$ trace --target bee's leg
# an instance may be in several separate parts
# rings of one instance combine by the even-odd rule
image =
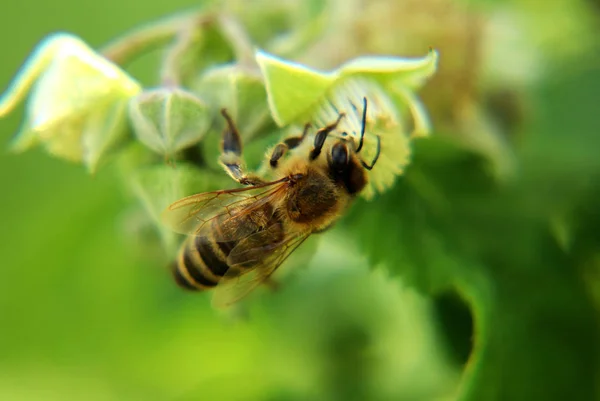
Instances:
[[[276,145],[271,154],[270,158],[269,163],[272,168],[276,168],[280,159],[284,156],[287,151],[295,148],[299,146],[303,141],[307,135],[309,129],[311,125],[310,123],[306,123],[304,127],[302,135],[300,136],[291,137],[287,138],[282,142]]]
[[[344,113],[340,113],[336,121],[335,122],[320,129],[316,132],[314,143],[314,147],[311,151],[309,156],[310,160],[314,160],[320,155],[322,148],[329,133],[335,129],[341,120],[345,115]]]
[[[219,160],[228,174],[235,180],[244,185],[257,185],[265,182],[259,176],[248,174],[244,171],[244,161],[242,157],[242,145],[239,133],[232,119],[225,108],[220,111],[226,121],[226,126],[223,132],[222,141],[222,152]]]

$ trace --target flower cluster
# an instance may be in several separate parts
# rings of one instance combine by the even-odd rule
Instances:
[[[0,100],[0,117],[9,113],[28,95],[25,120],[12,146],[18,152],[40,144],[54,156],[85,164],[92,172],[126,141],[137,141],[153,152],[169,160],[177,159],[181,152],[200,143],[214,124],[216,113],[221,107],[228,107],[247,138],[267,129],[269,117],[279,126],[296,126],[310,122],[316,126],[323,126],[335,120],[341,111],[347,115],[340,125],[337,133],[345,132],[353,136],[360,132],[360,106],[364,97],[368,98],[367,131],[365,138],[365,158],[373,157],[376,136],[381,137],[380,167],[372,171],[371,184],[363,194],[369,197],[390,187],[409,161],[411,139],[429,134],[429,122],[425,110],[415,93],[437,69],[437,53],[432,49],[424,58],[376,57],[360,57],[347,62],[333,71],[323,72],[259,51],[248,57],[248,39],[231,18],[222,16],[199,25],[190,23],[186,36],[173,31],[174,42],[167,53],[161,75],[169,78],[156,88],[143,89],[139,83],[110,59],[126,59],[140,49],[127,49],[127,42],[140,43],[139,38],[128,38],[102,53],[93,50],[76,36],[63,33],[51,35],[42,42],[24,65]],[[219,60],[218,47],[194,39],[193,30],[216,29],[222,38],[230,40],[235,62],[217,62],[206,66],[189,82],[184,82],[184,71],[190,64],[182,54],[203,51],[207,59]]]
[[[162,243],[168,248],[174,243],[173,234],[164,232],[159,221],[160,211],[179,196],[210,188],[206,181],[213,180],[209,157],[201,155],[204,163],[194,163],[190,153],[202,154],[206,138],[219,136],[206,134],[220,129],[222,122],[218,117],[219,110],[225,106],[243,131],[244,142],[252,143],[255,138],[281,132],[277,127],[295,129],[309,122],[316,127],[328,125],[343,112],[346,116],[332,135],[350,135],[356,141],[361,130],[363,97],[368,100],[363,159],[370,160],[375,156],[377,140],[382,145],[377,167],[369,172],[370,180],[362,195],[369,198],[390,188],[410,161],[412,140],[430,133],[430,124],[425,108],[416,93],[436,71],[438,54],[432,49],[422,58],[371,56],[351,59],[334,70],[324,72],[279,57],[256,48],[284,49],[278,53],[289,54],[302,48],[298,38],[289,37],[286,47],[281,36],[273,43],[252,43],[241,24],[232,16],[221,13],[191,13],[172,19],[161,21],[127,35],[99,51],[94,50],[80,39],[68,33],[52,34],[40,43],[0,99],[0,117],[6,116],[26,98],[24,121],[12,144],[13,151],[23,151],[35,146],[43,146],[52,156],[83,164],[93,173],[108,160],[117,156],[128,188],[146,209],[150,224],[159,228]],[[148,48],[166,43],[165,55],[158,75],[161,79],[155,87],[145,88],[119,65],[135,58]]]

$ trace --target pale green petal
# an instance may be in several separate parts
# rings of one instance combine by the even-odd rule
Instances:
[[[49,36],[40,43],[21,68],[7,89],[0,98],[0,117],[4,116],[14,109],[26,95],[31,86],[39,76],[46,68],[59,49],[66,46],[70,46],[75,37],[64,33],[58,33]]]
[[[33,129],[39,131],[47,131],[53,124],[61,124],[67,120],[75,121],[96,108],[101,107],[111,102],[132,96],[139,92],[141,88],[112,65],[106,66],[107,61],[103,59],[99,62],[91,57],[98,55],[81,52],[77,53],[71,49],[61,49],[39,78],[32,90],[26,109]]]
[[[135,135],[144,144],[154,151],[166,156],[171,156],[175,153],[195,144],[201,140],[209,128],[211,117],[206,105],[197,97],[191,93],[177,88],[163,88],[147,91],[131,100],[129,106],[129,114]]]
[[[93,102],[99,97],[118,94],[136,94],[140,89],[139,85],[118,67],[96,53],[80,39],[67,33],[58,33],[50,36],[41,42],[13,80],[10,86],[0,99],[0,116],[7,114],[26,96],[28,91],[37,80],[42,82],[37,84],[28,107],[29,111],[43,107],[49,107],[53,109],[43,112],[38,110],[32,127],[42,126],[52,119],[63,118],[66,108],[81,109]]]
[[[39,144],[40,140],[38,133],[32,130],[27,119],[22,124],[19,135],[15,136],[12,140],[10,144],[10,150],[14,152],[23,152]]]
[[[425,57],[419,58],[383,57],[379,56],[367,57],[361,57],[350,61],[342,65],[338,70],[339,76],[342,78],[357,74],[365,76],[367,75],[382,81],[384,83],[388,82],[401,83],[409,88],[416,89],[422,86],[435,72],[437,67],[438,55],[437,51],[432,49]]]
[[[421,100],[417,97],[415,93],[402,86],[397,86],[392,93],[397,95],[401,104],[407,105],[412,116],[413,122],[413,128],[411,136],[416,138],[429,136],[432,129],[427,111]]]
[[[123,135],[126,121],[123,108],[127,99],[141,91],[140,85],[117,66],[104,58],[75,36],[64,33],[51,35],[41,42],[15,78],[7,91],[0,100],[0,116],[9,112],[28,94],[28,99],[25,112],[25,118],[20,131],[13,142],[13,150],[21,151],[40,143],[53,155],[73,161],[85,163],[93,171],[105,154]]]
[[[60,127],[56,127],[56,133],[50,136],[46,139],[42,141],[40,139],[40,132],[34,131],[34,133],[42,146],[52,155],[59,158],[65,159],[69,161],[79,163],[84,160],[84,151],[82,143],[83,131],[83,126],[65,125],[61,130]]]
[[[83,162],[91,172],[95,172],[98,166],[109,153],[121,142],[126,138],[127,131],[126,116],[126,99],[111,105],[107,108],[101,108],[86,117],[80,125],[68,124],[54,124],[49,131],[32,131],[24,128],[21,135],[12,143],[12,151],[23,151],[34,145],[41,144],[54,156],[74,162]]]
[[[309,109],[313,107],[336,85],[340,82],[353,77],[368,77],[380,81],[382,85],[399,85],[412,90],[419,88],[432,76],[437,67],[438,53],[431,49],[427,56],[420,58],[379,57],[363,57],[352,60],[344,64],[334,71],[328,72],[320,72],[292,62],[286,61],[261,51],[257,52],[256,58],[264,77],[272,116],[278,125],[282,126],[295,122],[300,118],[304,118],[310,113]]]
[[[256,55],[256,59],[261,69],[265,82],[271,114],[276,123],[281,126],[288,124],[304,113],[320,99],[337,79],[337,73],[320,73],[302,65],[283,60],[259,50]]]
[[[91,172],[95,172],[98,166],[111,151],[124,141],[128,133],[126,113],[127,109],[127,101],[126,99],[113,103],[107,110],[103,110],[91,115],[86,120],[86,124],[82,136],[83,161]]]

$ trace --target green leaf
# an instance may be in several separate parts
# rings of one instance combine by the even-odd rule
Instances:
[[[169,158],[178,152],[201,141],[210,126],[211,115],[204,102],[190,92],[176,88],[161,88],[146,91],[131,100],[129,104],[129,116],[135,134],[139,141],[154,151]]]
[[[555,400],[575,399],[582,400],[594,400],[596,396],[597,349],[598,329],[596,325],[597,312],[593,308],[580,280],[568,269],[560,269],[569,265],[552,244],[533,241],[527,244],[547,253],[543,261],[548,268],[543,273],[529,270],[531,263],[513,263],[509,270],[500,265],[490,265],[487,273],[490,285],[489,294],[490,301],[476,316],[476,326],[480,327],[476,334],[475,349],[464,376],[464,384],[457,400],[506,400],[525,401],[534,399]],[[475,299],[477,305],[483,300]]]
[[[296,366],[309,357],[313,371],[322,372],[324,389],[328,396],[319,399],[361,400],[366,399],[402,399],[425,400],[436,399],[452,392],[456,385],[458,368],[449,361],[438,338],[434,312],[430,300],[410,288],[390,279],[382,270],[367,271],[364,258],[348,246],[348,236],[339,232],[326,234],[324,241],[328,246],[321,246],[307,269],[298,274],[296,280],[288,280],[285,290],[263,297],[262,305],[274,321],[281,322],[273,332],[280,338],[296,338],[299,355],[292,354],[291,366]]]
[[[345,230],[354,234],[373,264],[383,263],[410,284],[431,295],[454,289],[468,301],[475,321],[473,350],[467,365],[458,400],[523,400],[593,399],[596,364],[595,346],[599,333],[594,321],[596,312],[578,273],[578,261],[566,253],[551,232],[548,203],[543,203],[544,193],[538,194],[541,183],[527,180],[499,186],[485,170],[485,160],[438,139],[433,138],[416,146],[413,163],[407,172],[402,183],[379,197],[376,204],[359,201],[345,223]]]

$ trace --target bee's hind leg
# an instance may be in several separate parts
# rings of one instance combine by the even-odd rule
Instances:
[[[306,137],[311,125],[310,123],[305,124],[305,125],[301,136],[297,136],[289,137],[285,139],[280,143],[276,145],[272,152],[269,160],[269,164],[271,168],[276,168],[280,159],[284,156],[287,151],[295,148],[299,146],[303,141]]]
[[[226,126],[222,135],[222,144],[221,155],[219,160],[227,173],[235,180],[244,185],[258,185],[266,182],[259,177],[253,174],[246,174],[244,166],[244,161],[242,157],[242,142],[238,131],[231,117],[225,108],[220,111],[226,121]]]

